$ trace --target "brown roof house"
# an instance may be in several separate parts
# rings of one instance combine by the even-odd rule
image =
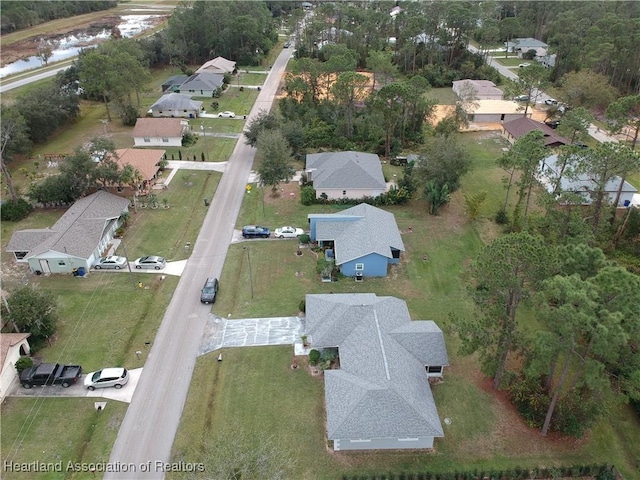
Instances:
[[[544,124],[528,118],[521,117],[503,124],[503,134],[512,144],[519,138],[534,130],[539,130],[543,133],[544,137],[545,146],[553,148],[569,144],[570,141],[556,133],[555,130]]]
[[[188,120],[177,118],[138,118],[133,131],[134,143],[135,147],[145,147],[158,146],[162,147],[171,146],[182,146],[182,136],[185,130],[188,129]]]
[[[88,270],[106,249],[113,238],[116,231],[123,223],[122,215],[128,212],[130,203],[128,199],[101,190],[93,194],[77,200],[52,227],[43,229],[27,229],[14,232],[5,251],[13,253],[18,262],[27,263],[32,272],[37,274],[62,273],[71,273],[81,268]]]
[[[18,373],[15,367],[15,364],[21,356],[28,356],[30,353],[30,347],[27,338],[31,335],[28,333],[2,333],[0,336],[0,365],[1,369],[0,376],[0,404],[8,394],[12,392],[19,382]]]
[[[144,191],[150,189],[155,183],[159,175],[161,168],[161,162],[163,161],[166,151],[158,149],[141,149],[130,148],[126,149],[117,149],[116,152],[117,157],[115,161],[121,169],[128,165],[132,167],[140,173],[140,183],[136,191]]]
[[[203,73],[201,72],[210,73],[223,74],[227,73],[232,74],[236,69],[236,62],[228,60],[223,57],[219,56],[203,64],[195,73]]]

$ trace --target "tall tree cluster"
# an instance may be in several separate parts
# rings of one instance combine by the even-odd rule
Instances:
[[[277,42],[277,33],[272,14],[264,2],[227,1],[229,2],[193,2],[180,4],[173,13],[166,28],[161,34],[163,52],[171,64],[179,65],[186,64],[198,64],[218,56],[232,59],[242,65],[258,65]]]
[[[66,18],[96,11],[104,10],[116,7],[118,2],[114,0],[94,0],[80,1],[76,0],[42,1],[7,0],[2,2],[2,12],[0,16],[1,21],[0,32],[3,34],[27,28],[49,21],[61,18]]]

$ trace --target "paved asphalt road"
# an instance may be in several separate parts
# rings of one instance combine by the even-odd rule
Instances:
[[[11,79],[11,81],[3,81],[0,87],[0,94],[5,92],[42,79],[51,77],[56,75],[60,71],[68,69],[72,64],[69,62],[63,66],[53,69],[34,74],[27,72],[24,78],[18,79]]]
[[[156,466],[170,461],[171,449],[187,395],[202,335],[211,307],[200,304],[198,294],[207,276],[220,277],[255,154],[255,150],[246,145],[241,138],[236,145],[210,206],[192,253],[161,324],[131,403],[124,419],[110,457],[110,466],[130,465],[137,471],[113,472],[105,474],[104,479],[161,479],[164,475],[163,469]],[[261,110],[270,110],[282,74],[293,51],[285,48],[274,64],[248,117],[247,123]],[[151,471],[142,471],[151,464]]]

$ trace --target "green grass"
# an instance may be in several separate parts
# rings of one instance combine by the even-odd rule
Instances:
[[[458,100],[458,98],[451,88],[430,88],[425,95],[427,98],[434,99],[438,105],[455,105]]]
[[[144,209],[139,208],[138,213],[132,213],[130,222],[125,231],[123,242],[116,252],[119,256],[124,254],[123,247],[127,249],[129,259],[134,259],[140,256],[151,254],[164,256],[170,261],[185,259],[187,255],[184,250],[185,242],[195,242],[206,213],[206,208],[203,204],[203,198],[212,198],[222,175],[217,172],[180,170],[176,174],[167,190],[155,191],[161,206],[165,197],[170,208]]]
[[[109,454],[126,411],[127,404],[110,400],[104,410],[97,412],[94,406],[94,399],[64,398],[43,399],[23,398],[9,398],[2,405],[2,431],[1,442],[3,462],[26,463],[35,461],[54,464],[61,462],[62,472],[40,473],[30,473],[10,472],[3,468],[2,478],[6,480],[17,479],[39,479],[92,478],[90,473],[78,474],[71,477],[71,473],[66,471],[68,462],[79,463],[87,463],[108,462]]]

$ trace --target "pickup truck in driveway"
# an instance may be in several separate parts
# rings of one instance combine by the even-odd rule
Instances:
[[[20,382],[23,387],[28,389],[34,386],[49,385],[60,385],[65,388],[70,386],[78,381],[82,374],[82,367],[75,365],[65,365],[44,363],[25,369],[20,376]]]

